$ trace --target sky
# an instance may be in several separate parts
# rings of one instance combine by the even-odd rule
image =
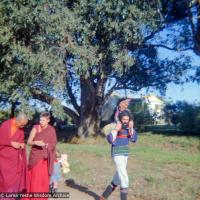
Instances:
[[[181,100],[179,101],[186,101],[191,103],[195,102],[199,102],[200,104],[200,85],[198,85],[194,83],[187,83],[182,86],[173,84],[169,84],[166,93],[166,100],[172,100],[174,102]]]
[[[182,85],[177,85],[172,83],[168,84],[165,96],[162,96],[163,99],[168,102],[175,103],[178,101],[186,101],[190,103],[200,103],[200,84],[190,82]],[[171,51],[163,48],[159,48],[159,56],[163,58],[170,58],[172,59],[178,56],[185,55],[186,55],[191,57],[191,61],[193,66],[200,67],[200,56],[198,56],[192,51],[191,50],[178,52],[176,51]],[[135,92],[131,92],[127,90],[125,93],[125,91],[121,91],[117,92],[120,96],[133,98],[138,97],[142,94],[142,95],[153,94],[160,96],[160,92],[153,90],[146,92],[146,90],[142,90],[136,93]]]
[[[200,103],[200,86],[199,84],[190,82],[192,83],[186,83],[182,85],[169,84],[167,88],[165,100],[169,100],[174,102],[179,101],[187,101],[191,103],[195,102],[195,101]],[[176,24],[178,23],[171,24],[166,28],[162,31],[155,35],[155,37],[149,41],[150,43],[155,44],[163,44],[169,47],[173,47],[176,42],[181,45],[182,42],[178,40],[181,38],[181,32],[186,29],[181,28],[185,22],[186,24],[186,21],[181,21],[183,22]],[[188,56],[191,58],[191,62],[194,67],[200,67],[200,56],[196,55],[192,50],[182,51],[172,51],[165,48],[158,48],[159,57],[164,59],[165,58],[173,59],[174,58],[181,56]],[[187,27],[190,28],[190,26]]]
[[[169,84],[166,92],[165,96],[161,96],[160,93],[157,91],[150,90],[148,93],[146,90],[142,90],[138,92],[132,92],[127,90],[126,93],[123,89],[123,91],[118,91],[117,94],[122,97],[135,98],[139,98],[141,94],[143,95],[154,94],[163,98],[166,102],[175,103],[178,101],[186,101],[189,103],[200,103],[200,85],[193,83],[188,83],[181,85]]]
[[[189,82],[191,83],[186,83],[182,85],[176,85],[172,83],[168,85],[165,99],[168,100],[172,100],[173,102],[180,101],[186,101],[191,103],[195,102],[199,102],[200,104],[200,84]],[[185,55],[190,56],[191,60],[193,66],[198,67],[200,67],[200,56],[197,56],[193,51],[189,50],[187,51],[186,51],[178,53],[173,52],[173,56],[175,56],[179,54]],[[160,56],[163,57],[172,57],[172,52],[168,50],[161,48],[163,49],[159,49]]]
[[[176,85],[172,83],[168,85],[166,93],[166,99],[170,99],[174,102],[179,101],[186,101],[191,103],[195,102],[195,101],[200,103],[200,85],[199,85],[196,83],[195,83],[189,82],[191,83],[186,83],[182,85]],[[178,53],[174,51],[172,56],[172,52],[163,48],[160,48],[159,51],[161,57],[172,57],[184,55],[190,56],[192,65],[196,67],[200,67],[200,56],[197,56],[194,52],[190,50]]]

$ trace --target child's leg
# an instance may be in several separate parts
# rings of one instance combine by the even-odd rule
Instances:
[[[49,192],[51,192],[52,194],[53,190],[53,186],[54,184],[52,180],[50,182],[49,188]]]
[[[55,190],[56,189],[58,188],[58,182],[55,181],[53,186]]]
[[[58,191],[58,182],[56,181],[54,181],[53,186],[53,193],[59,192]]]

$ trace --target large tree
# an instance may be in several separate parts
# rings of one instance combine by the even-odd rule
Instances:
[[[166,90],[166,85],[170,82],[181,83],[187,79],[186,72],[190,67],[190,58],[181,56],[174,59],[165,58],[161,59],[158,52],[159,47],[170,49],[163,43],[152,43],[151,40],[157,33],[163,30],[168,22],[165,13],[165,5],[158,0],[120,0],[116,1],[108,0],[48,0],[43,0],[39,1],[33,0],[1,0],[0,5],[0,95],[7,97],[10,102],[19,102],[25,104],[32,99],[36,99],[51,105],[55,116],[61,116],[63,112],[69,115],[79,128],[77,133],[82,136],[99,133],[100,131],[100,115],[102,106],[113,91],[121,89],[130,89],[136,91],[148,87],[153,87],[162,91]]]

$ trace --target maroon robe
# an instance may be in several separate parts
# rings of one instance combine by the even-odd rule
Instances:
[[[24,133],[23,129],[17,129],[15,133],[11,135],[11,127],[12,119],[11,119],[2,123],[0,127],[0,192],[19,192],[26,191],[28,183],[27,162],[26,151],[25,147],[24,149],[17,149],[11,146],[11,141],[22,143],[24,143]]]
[[[53,167],[55,156],[55,149],[57,141],[56,134],[54,127],[53,127],[49,125],[44,129],[40,131],[39,130],[39,125],[35,125],[34,127],[36,130],[36,134],[33,140],[38,141],[42,140],[44,143],[48,144],[48,146],[42,147],[35,145],[32,146],[30,154],[28,168],[30,181],[29,183],[28,192],[32,193],[36,193],[40,192],[45,193],[49,192],[49,183],[50,177],[53,171]],[[24,200],[38,200],[38,198],[21,198]],[[49,198],[39,198],[42,200],[46,200]]]
[[[36,128],[37,131],[34,141],[37,141],[42,140],[43,142],[48,144],[48,146],[46,147],[41,147],[34,145],[32,147],[29,159],[29,163],[28,167],[30,171],[34,166],[35,166],[39,163],[38,162],[44,159],[47,159],[48,165],[48,172],[49,176],[51,175],[53,171],[53,167],[55,156],[55,149],[57,141],[56,133],[54,127],[53,127],[49,125],[43,130],[42,129],[39,133],[38,130],[39,129],[38,126],[40,125],[37,125],[33,128]]]

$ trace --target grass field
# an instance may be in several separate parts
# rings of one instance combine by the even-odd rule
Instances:
[[[159,134],[144,133],[139,136],[137,144],[130,144],[131,154],[128,163],[128,171],[130,180],[129,199],[160,200],[200,200],[200,138],[195,137],[177,136],[166,136]],[[62,153],[68,153],[70,166],[71,171],[63,177],[67,180],[72,180],[76,183],[89,188],[93,191],[101,192],[104,188],[111,180],[114,173],[115,169],[110,156],[110,146],[105,139],[99,138],[95,139],[88,139],[86,143],[79,144],[59,143],[58,148]]]

